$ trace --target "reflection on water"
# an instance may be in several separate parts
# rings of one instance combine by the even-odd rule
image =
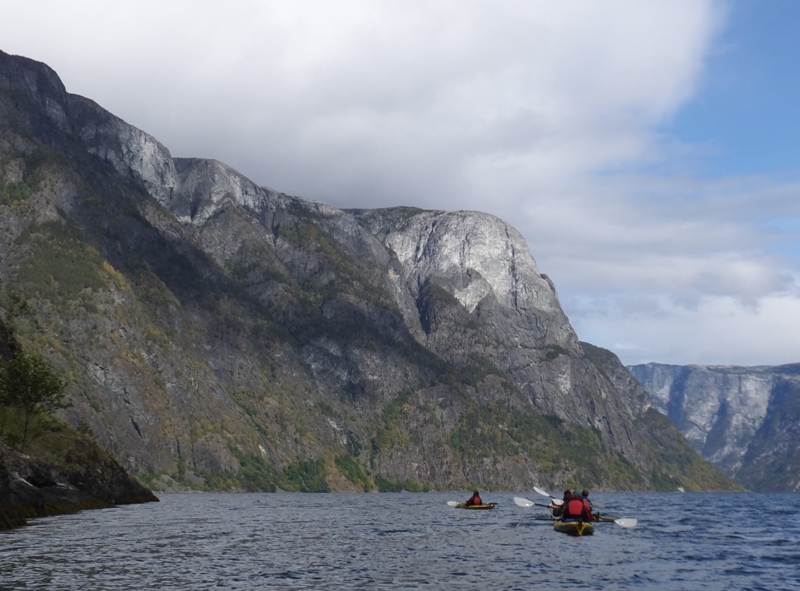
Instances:
[[[30,526],[0,534],[0,590],[126,590],[383,589],[597,589],[726,590],[730,589],[799,590],[800,497],[796,495],[718,494],[597,493],[592,495],[601,510],[639,519],[638,527],[628,530],[611,523],[598,524],[593,537],[575,538],[556,533],[548,522],[531,519],[547,512],[542,507],[520,508],[513,503],[513,495],[525,495],[537,502],[536,493],[484,493],[485,500],[500,503],[494,511],[463,511],[445,504],[468,494],[460,494],[163,494],[160,503],[124,507],[32,521]],[[777,512],[773,507],[791,507],[790,513]]]

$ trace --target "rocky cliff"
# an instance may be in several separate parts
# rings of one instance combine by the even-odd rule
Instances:
[[[651,363],[628,368],[648,392],[655,406],[681,430],[694,448],[728,475],[749,488],[762,491],[800,491],[800,364],[769,367],[699,366],[679,366]]]
[[[10,424],[13,413],[0,405],[0,530],[24,525],[29,518],[74,512],[84,509],[108,508],[117,505],[158,501],[156,497],[127,473],[120,464],[95,442],[51,417],[36,417],[30,428],[36,432],[23,454],[3,441],[11,431]],[[0,363],[8,362],[20,347],[4,323],[0,320]]]
[[[27,519],[75,512],[80,510],[108,508],[119,505],[159,501],[156,496],[130,476],[118,462],[94,442],[65,427],[52,431],[51,437],[39,438],[25,455],[0,442],[0,530],[9,529],[26,524]],[[55,438],[59,439],[57,454],[53,452]]]
[[[483,213],[427,211],[408,208],[348,211],[257,186],[226,165],[209,159],[173,158],[165,146],[84,98],[67,93],[56,74],[43,64],[0,53],[0,273],[0,300],[11,314],[12,295],[26,304],[12,315],[19,334],[70,376],[71,408],[62,415],[72,424],[82,423],[131,470],[153,487],[229,488],[257,490],[378,490],[476,487],[512,490],[572,484],[615,489],[724,488],[732,484],[694,453],[676,429],[652,407],[646,395],[612,354],[580,343],[561,308],[552,282],[539,271],[522,237],[508,223]]]

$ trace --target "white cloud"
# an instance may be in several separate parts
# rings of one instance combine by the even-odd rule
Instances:
[[[572,316],[571,321],[584,340],[614,350],[627,365],[657,361],[678,364],[774,365],[798,362],[798,343],[796,330],[787,329],[787,322],[800,317],[800,296],[795,288],[795,293],[778,293],[761,299],[757,306],[746,306],[730,297],[706,297],[692,310],[656,298],[644,301],[618,300],[604,300],[603,310],[595,310],[588,316]]]
[[[540,183],[641,158],[648,149],[647,129],[673,112],[692,91],[716,20],[712,3],[693,0],[639,3],[606,1],[388,2],[299,0],[292,2],[258,2],[235,0],[225,3],[144,0],[140,2],[15,2],[17,35],[5,30],[19,46],[58,69],[71,91],[91,96],[129,121],[160,137],[178,155],[220,157],[260,182],[315,197],[329,194],[339,202],[374,200],[389,202],[408,194],[391,182],[369,184],[369,196],[361,195],[358,177],[395,178],[395,164],[408,165],[407,180],[422,165],[435,187],[470,189],[477,173],[489,186],[510,170]],[[411,184],[417,199],[456,204],[456,196],[432,192],[426,183]],[[330,165],[343,150],[348,161]],[[43,31],[30,39],[29,30]]]
[[[611,347],[624,342],[647,348],[652,360],[689,362],[712,350],[720,359],[781,358],[793,337],[766,338],[758,354],[749,347],[759,339],[731,339],[718,317],[767,335],[781,312],[795,312],[799,228],[798,185],[769,178],[700,179],[693,168],[714,145],[686,146],[662,131],[702,83],[708,56],[725,21],[727,6],[715,0],[499,0],[495,1],[399,0],[188,1],[0,0],[2,49],[46,62],[60,74],[69,91],[84,95],[161,140],[176,156],[217,157],[262,185],[344,207],[415,206],[489,211],[512,222],[525,236],[542,270],[552,276],[581,338]]]

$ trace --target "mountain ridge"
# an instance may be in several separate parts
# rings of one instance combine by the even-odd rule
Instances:
[[[72,408],[62,414],[72,425],[81,422],[134,473],[155,489],[186,488],[265,490],[367,490],[471,488],[524,489],[532,482],[558,486],[581,483],[594,488],[651,489],[736,487],[693,453],[676,429],[660,416],[614,355],[580,342],[561,307],[552,280],[540,273],[521,236],[506,222],[479,212],[433,212],[404,207],[348,211],[259,187],[223,163],[197,158],[173,158],[165,146],[85,98],[67,93],[56,74],[45,65],[0,53],[0,209],[5,242],[0,241],[0,308],[14,296],[27,302],[27,312],[13,318],[19,335],[69,375]]]

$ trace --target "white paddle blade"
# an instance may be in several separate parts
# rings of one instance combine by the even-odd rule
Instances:
[[[448,506],[453,507],[457,507],[459,503],[455,501],[448,501],[447,504]]]
[[[631,528],[636,526],[639,520],[632,518],[621,518],[614,521],[616,524],[626,528]]]
[[[534,485],[533,490],[539,494],[547,497],[551,497],[551,495],[547,492],[540,488]]]
[[[543,496],[550,498],[553,505],[560,506],[563,504],[563,500],[555,498],[547,492],[540,488],[534,485],[533,490]]]
[[[518,506],[523,507],[530,507],[534,505],[535,504],[531,501],[527,499],[519,497],[514,497],[514,501]]]

